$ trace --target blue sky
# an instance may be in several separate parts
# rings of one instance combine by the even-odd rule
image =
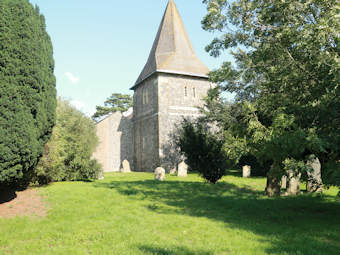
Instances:
[[[55,72],[57,79],[57,86],[58,96],[68,99],[85,113],[89,115],[95,112],[95,105],[102,105],[105,99],[113,93],[124,93],[133,94],[128,88],[132,87],[142,69],[145,64],[168,0],[132,0],[128,1],[106,0],[95,1],[91,0],[29,0],[33,4],[37,4],[46,18],[47,30],[52,39],[54,50],[54,57],[56,65]],[[175,0],[176,4],[180,12],[190,38],[198,57],[211,69],[217,68],[227,57],[215,59],[205,52],[204,48],[216,35],[203,30],[200,23],[206,12],[205,5],[199,0]]]

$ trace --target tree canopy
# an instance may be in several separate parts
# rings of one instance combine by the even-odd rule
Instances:
[[[101,168],[98,162],[91,158],[98,144],[98,137],[97,137],[95,125],[92,120],[79,111],[67,101],[58,98],[58,100],[56,124],[53,130],[52,136],[48,143],[45,145],[44,154],[37,167],[35,173],[35,179],[41,184],[45,184],[54,181],[63,181],[97,179]]]
[[[97,120],[98,120],[106,116],[111,113],[117,112],[118,111],[123,112],[127,111],[131,106],[132,108],[133,102],[132,98],[130,95],[117,93],[113,93],[109,98],[108,97],[104,103],[104,106],[96,106],[96,111],[94,115],[93,114],[92,119]]]
[[[209,31],[218,31],[222,34],[206,47],[210,54],[217,57],[228,49],[234,57],[236,65],[227,62],[210,74],[210,78],[222,89],[236,94],[235,103],[238,107],[240,114],[236,122],[228,123],[229,138],[243,148],[264,161],[273,161],[269,176],[270,180],[274,180],[274,185],[278,184],[279,178],[287,168],[302,172],[306,155],[316,154],[324,163],[330,161],[335,162],[340,159],[340,54],[339,37],[340,23],[339,14],[340,8],[339,1],[328,0],[318,1],[303,0],[293,1],[217,0],[205,0],[208,12],[202,22],[203,28]],[[233,147],[233,143],[226,143]]]
[[[56,98],[53,52],[51,40],[46,31],[45,19],[40,13],[39,8],[31,5],[28,0],[0,0],[0,184],[15,186],[27,184],[43,152],[44,145],[50,137],[55,120]]]

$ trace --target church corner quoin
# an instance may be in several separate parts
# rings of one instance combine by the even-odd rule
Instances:
[[[157,167],[162,166],[168,171],[174,168],[182,160],[173,155],[174,149],[170,137],[176,126],[185,117],[195,118],[200,115],[198,107],[203,105],[203,97],[207,95],[208,90],[213,86],[208,79],[209,69],[199,60],[194,51],[183,23],[174,1],[169,1],[160,25],[146,64],[132,89],[134,93],[133,100],[133,114],[126,114],[116,113],[109,116],[97,124],[97,132],[100,139],[100,144],[94,156],[104,165],[104,171],[119,171],[122,161],[126,159],[130,162],[133,171],[144,171],[151,172]]]

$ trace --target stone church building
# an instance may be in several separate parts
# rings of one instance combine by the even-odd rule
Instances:
[[[197,107],[203,105],[202,98],[207,95],[207,91],[213,86],[208,80],[209,69],[199,60],[194,51],[179,13],[173,0],[170,0],[163,17],[146,64],[134,85],[130,89],[134,91],[133,100],[133,109],[123,114],[119,112],[112,114],[97,124],[97,131],[100,143],[94,156],[103,166],[105,172],[119,171],[123,160],[127,159],[130,163],[132,170],[137,171],[153,171],[156,167],[161,166],[168,170],[176,167],[176,162],[167,159],[169,155],[170,136],[175,127],[186,117],[196,117],[200,115]]]

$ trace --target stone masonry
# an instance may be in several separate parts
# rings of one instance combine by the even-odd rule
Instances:
[[[126,158],[130,163],[134,161],[133,160],[131,151],[133,150],[132,135],[133,122],[132,121],[132,115],[128,116],[124,116],[119,112],[110,115],[101,121],[96,124],[97,134],[99,138],[99,144],[93,156],[95,158],[101,163],[103,168],[104,172],[117,172],[121,170],[122,163]]]

